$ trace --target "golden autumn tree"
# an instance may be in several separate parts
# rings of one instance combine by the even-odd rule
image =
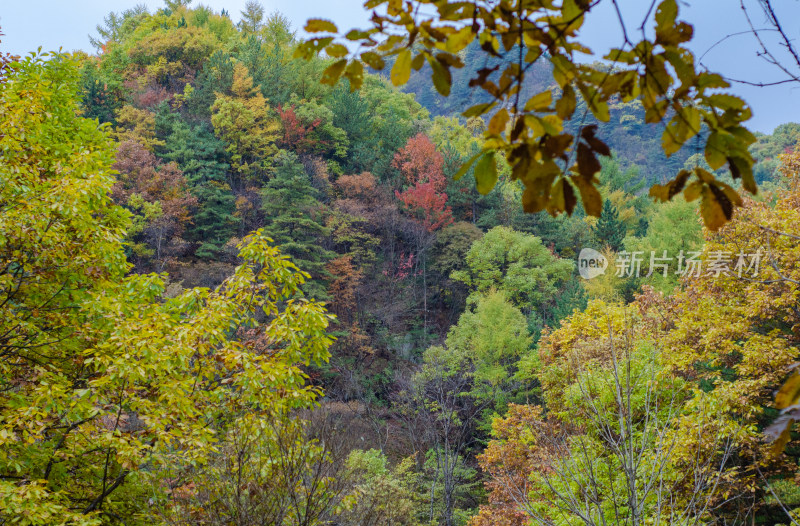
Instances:
[[[280,137],[280,123],[269,107],[268,102],[258,88],[254,87],[253,80],[243,63],[237,62],[234,66],[233,82],[230,95],[218,94],[211,108],[212,114],[211,121],[217,134],[226,145],[226,150],[231,156],[231,166],[235,173],[235,179],[231,187],[236,188],[249,181],[263,181],[266,175],[270,159],[277,151],[275,143]]]
[[[795,371],[798,351],[800,319],[796,308],[800,282],[800,150],[781,155],[783,175],[788,188],[777,195],[746,202],[739,217],[715,234],[707,234],[703,255],[704,269],[701,275],[688,280],[686,290],[676,297],[673,313],[675,326],[670,336],[674,350],[672,365],[684,374],[714,386],[714,394],[730,411],[751,422],[764,420],[766,411],[772,404],[773,392],[779,388],[774,406],[784,412],[768,430],[768,437],[776,441],[779,450],[789,439],[793,421],[800,420],[795,408],[800,400],[799,376]],[[759,435],[753,431],[752,448],[759,449]]]
[[[722,517],[735,515],[738,506],[747,510],[747,480],[732,459],[744,424],[728,419],[712,398],[673,374],[665,362],[671,351],[664,343],[669,326],[665,323],[663,298],[648,292],[626,307],[592,300],[584,312],[575,312],[556,329],[544,335],[539,347],[540,363],[537,370],[547,409],[546,418],[539,407],[511,406],[508,416],[494,421],[492,440],[479,460],[490,476],[485,485],[490,491],[489,503],[472,522],[474,526],[489,524],[622,524],[626,525],[665,524],[722,524]]]

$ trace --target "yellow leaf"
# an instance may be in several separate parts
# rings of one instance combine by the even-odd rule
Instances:
[[[684,199],[688,202],[694,201],[701,196],[703,185],[700,181],[694,181],[686,187],[683,193]]]
[[[564,86],[562,95],[556,103],[556,111],[558,116],[562,119],[567,119],[571,117],[576,107],[576,99],[575,92],[571,85]]]
[[[488,126],[488,131],[490,134],[497,135],[501,134],[505,129],[510,117],[507,110],[503,108],[497,112],[491,119]]]
[[[777,393],[775,397],[775,407],[778,409],[783,409],[790,406],[798,404],[800,401],[800,374],[794,373],[786,380]]]
[[[610,119],[610,115],[608,105],[601,97],[601,93],[593,87],[584,85],[579,87],[581,92],[588,107],[594,116],[601,122],[608,122]]]
[[[383,58],[379,54],[372,51],[368,51],[361,54],[361,60],[366,64],[373,69],[378,70],[382,70],[385,65]]]
[[[464,49],[474,40],[475,36],[471,26],[464,26],[458,31],[448,36],[446,43],[446,50],[452,53],[458,53]]]
[[[552,187],[550,200],[547,205],[547,209],[550,214],[554,216],[559,212],[564,211],[571,215],[577,202],[572,185],[565,178],[561,178]]]
[[[320,83],[333,86],[337,83],[347,65],[347,59],[342,59],[333,63],[324,70],[320,79]]]
[[[394,86],[399,86],[405,84],[410,79],[411,63],[412,58],[410,49],[404,49],[399,53],[391,71],[390,78],[391,81]]]
[[[712,231],[716,231],[728,221],[729,217],[723,207],[725,204],[718,199],[719,195],[712,190],[713,186],[703,186],[701,194],[702,195],[701,208],[701,214],[703,218],[705,226]]]
[[[340,44],[330,44],[325,50],[327,55],[333,58],[339,58],[347,56],[348,50],[344,45]]]
[[[552,102],[552,93],[548,90],[537,94],[531,97],[527,102],[524,108],[525,111],[540,111],[544,110],[548,108]]]
[[[363,79],[364,71],[363,66],[360,62],[356,61],[351,61],[348,65],[345,71],[345,75],[350,82],[350,88],[351,92],[356,90],[360,88],[363,83]]]
[[[322,19],[309,19],[306,24],[305,31],[310,33],[323,32],[335,33],[338,32],[337,26],[332,22],[328,20]]]

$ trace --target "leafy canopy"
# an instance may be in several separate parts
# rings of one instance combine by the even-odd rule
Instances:
[[[130,215],[110,200],[115,179],[113,142],[96,121],[77,117],[80,76],[75,59],[61,55],[31,55],[0,88],[0,259],[0,522],[28,525],[63,524],[98,525],[105,515],[124,518],[127,524],[145,524],[146,498],[167,490],[170,481],[158,479],[165,468],[179,470],[206,462],[227,428],[246,416],[252,422],[273,422],[273,415],[311,406],[317,394],[301,366],[326,361],[331,340],[325,333],[330,319],[321,304],[301,298],[300,288],[307,278],[258,231],[240,244],[240,266],[216,291],[200,288],[167,294],[165,275],[129,275],[123,244]]]

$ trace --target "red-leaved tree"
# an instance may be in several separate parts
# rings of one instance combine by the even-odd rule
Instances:
[[[306,124],[303,123],[296,113],[294,104],[287,106],[278,106],[276,109],[282,125],[283,131],[283,136],[279,141],[279,145],[283,148],[291,149],[300,155],[307,153],[312,153],[320,149],[321,146],[327,146],[327,141],[322,141],[317,138],[313,137],[312,132],[322,123],[321,119],[316,119]]]
[[[136,196],[142,199],[140,203],[157,204],[161,211],[153,216],[141,211],[136,212],[143,216],[134,223],[139,223],[137,237],[142,237],[145,244],[149,246],[152,252],[150,264],[154,270],[162,271],[167,263],[172,262],[187,247],[181,236],[191,220],[190,210],[197,204],[197,200],[190,193],[183,173],[174,162],[162,163],[140,143],[132,140],[125,140],[118,145],[117,158],[114,166],[120,173],[112,194],[115,201],[122,206],[138,208]]]
[[[406,210],[414,216],[428,232],[432,232],[444,226],[449,225],[453,221],[451,208],[446,204],[448,197],[445,192],[446,180],[443,169],[444,161],[443,156],[439,153],[431,140],[425,135],[421,133],[408,140],[405,146],[396,153],[392,165],[404,175],[409,185],[403,192],[396,191],[396,196],[403,204]]]
[[[419,227],[414,234],[414,238],[423,280],[423,301],[424,333],[427,334],[427,300],[428,296],[426,254],[435,239],[435,231],[453,222],[451,207],[447,206],[448,197],[445,192],[446,180],[443,169],[444,159],[433,143],[426,135],[420,133],[410,139],[395,155],[392,165],[402,173],[409,185],[404,191],[396,191],[396,197],[402,202],[404,207],[413,217]]]

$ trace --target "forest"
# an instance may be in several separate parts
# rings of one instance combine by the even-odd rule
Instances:
[[[0,525],[472,526],[583,525],[787,525],[800,523],[800,373],[800,123],[785,123],[769,134],[740,135],[747,151],[718,159],[688,133],[672,152],[664,143],[672,113],[655,123],[647,100],[612,95],[605,110],[580,90],[562,128],[575,134],[579,169],[598,163],[589,177],[601,206],[595,211],[591,191],[572,179],[581,197],[530,214],[529,181],[519,177],[515,156],[483,153],[513,126],[504,108],[464,117],[471,104],[489,104],[470,79],[508,65],[500,58],[485,59],[484,42],[465,42],[445,90],[441,83],[443,58],[415,65],[404,82],[396,82],[403,51],[384,68],[377,55],[357,74],[334,52],[309,54],[308,43],[283,15],[251,0],[243,13],[218,12],[185,0],[171,0],[154,12],[140,5],[108,16],[97,28],[93,52],[33,52],[21,58],[0,52]],[[544,61],[529,69],[519,90],[525,100],[556,93],[563,101],[573,89],[554,84],[558,61]],[[758,192],[750,192],[741,160],[747,158]],[[716,141],[712,118],[696,137]],[[690,172],[700,178],[680,193]],[[716,201],[726,218],[707,212]]]

